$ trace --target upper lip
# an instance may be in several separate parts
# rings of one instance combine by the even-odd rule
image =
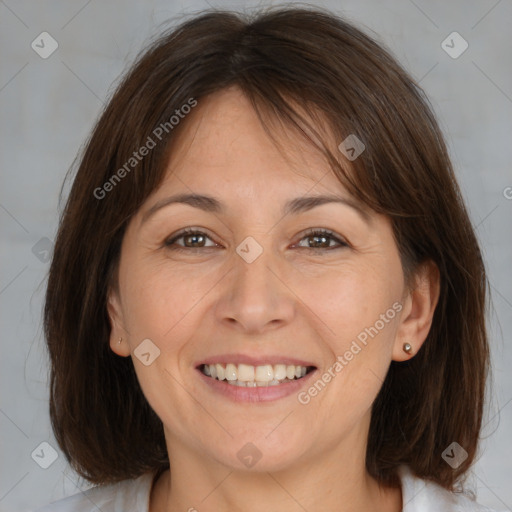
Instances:
[[[222,364],[226,364],[231,363],[236,365],[243,364],[254,366],[272,365],[281,364],[309,367],[316,367],[314,364],[308,361],[283,355],[277,355],[257,356],[237,353],[239,354],[223,354],[212,356],[197,362],[195,366],[198,369],[201,365]]]

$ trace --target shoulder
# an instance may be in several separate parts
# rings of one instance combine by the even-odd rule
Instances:
[[[152,473],[146,473],[135,479],[125,480],[115,484],[93,487],[89,489],[67,497],[52,503],[36,510],[35,512],[96,512],[100,510],[103,512],[148,512],[149,504],[149,500],[154,474]]]
[[[408,466],[400,466],[400,473],[402,485],[403,508],[401,512],[496,512],[475,502],[463,494],[450,492],[437,484],[429,481],[423,480],[414,476]]]

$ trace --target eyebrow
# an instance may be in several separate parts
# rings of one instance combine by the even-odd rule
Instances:
[[[354,200],[334,195],[316,195],[299,197],[286,202],[283,209],[283,215],[293,214],[297,214],[308,211],[319,206],[330,203],[336,203],[343,204],[350,207],[355,210],[364,221],[369,224],[371,220],[369,213]],[[210,213],[216,213],[220,214],[225,212],[225,207],[222,202],[211,196],[196,194],[182,193],[164,198],[153,205],[143,216],[141,220],[141,225],[144,223],[159,210],[171,204],[183,204],[191,206]]]

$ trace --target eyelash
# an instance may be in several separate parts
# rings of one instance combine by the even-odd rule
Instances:
[[[338,249],[349,247],[348,243],[341,239],[332,231],[324,229],[311,229],[302,235],[301,241],[306,238],[313,237],[326,237],[337,242],[340,246],[321,248],[323,247],[298,247],[301,249],[307,249],[313,251],[322,251]],[[169,250],[176,251],[194,251],[200,249],[213,249],[216,247],[187,247],[176,245],[176,241],[190,235],[203,235],[210,239],[212,238],[205,233],[201,231],[189,228],[187,228],[180,232],[172,238],[166,240],[164,244]]]

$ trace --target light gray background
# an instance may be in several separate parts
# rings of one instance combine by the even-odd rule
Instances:
[[[47,410],[47,364],[41,329],[41,310],[48,263],[44,263],[44,252],[34,255],[32,248],[42,238],[54,239],[57,227],[59,190],[66,172],[93,125],[114,82],[146,42],[166,19],[212,6],[246,9],[259,5],[251,2],[201,1],[187,3],[168,1],[0,0],[0,89],[1,151],[0,220],[2,241],[0,274],[1,392],[0,410],[1,448],[0,508],[1,512],[26,511],[89,487],[68,468],[62,452],[48,469],[39,468],[30,455],[44,440],[57,449],[51,430]],[[494,308],[490,320],[495,385],[485,421],[482,455],[469,482],[483,504],[502,510],[512,510],[512,380],[511,376],[512,240],[509,222],[512,214],[511,130],[512,106],[511,40],[512,6],[511,0],[457,1],[396,0],[381,2],[377,0],[314,2],[348,17],[371,34],[377,34],[426,91],[439,118],[485,257],[492,286]],[[40,58],[31,48],[31,42],[45,30],[59,42],[58,50],[47,59]],[[470,46],[457,60],[450,57],[440,45],[453,30],[459,32]]]

